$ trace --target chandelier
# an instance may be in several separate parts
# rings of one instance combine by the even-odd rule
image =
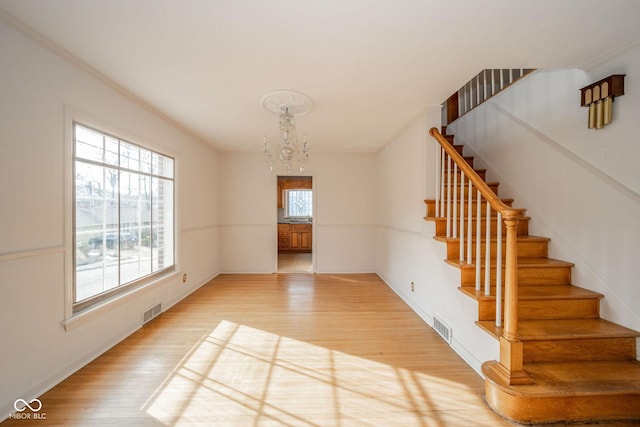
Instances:
[[[279,113],[279,135],[274,141],[264,135],[263,142],[263,153],[271,171],[291,174],[304,171],[304,162],[310,158],[310,150],[306,135],[300,144],[297,137],[297,131],[295,123],[295,116],[304,114],[311,110],[313,103],[309,97],[299,92],[287,90],[280,90],[267,93],[262,98],[262,105],[266,110]]]

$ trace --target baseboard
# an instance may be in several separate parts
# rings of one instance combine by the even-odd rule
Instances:
[[[480,361],[458,341],[454,338],[452,338],[450,346],[457,353],[480,377],[484,378],[481,367],[483,362]]]
[[[420,307],[416,305],[405,295],[397,289],[391,285],[389,283],[383,276],[378,273],[376,273],[386,285],[408,305],[425,323],[431,327],[433,327],[433,317],[426,312]]]

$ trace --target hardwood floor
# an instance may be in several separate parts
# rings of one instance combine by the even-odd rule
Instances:
[[[278,253],[278,272],[281,273],[312,273],[312,253]]]
[[[392,290],[374,274],[354,275],[273,274],[269,275],[221,275],[41,397],[45,419],[34,421],[33,425],[96,425],[335,426],[357,425],[398,426],[499,426],[513,425],[492,412],[483,401],[484,381],[456,355]],[[25,420],[9,420],[1,425],[26,425]]]

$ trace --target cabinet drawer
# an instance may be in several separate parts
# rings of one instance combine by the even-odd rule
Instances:
[[[293,232],[311,232],[312,226],[311,224],[290,224],[290,231]]]

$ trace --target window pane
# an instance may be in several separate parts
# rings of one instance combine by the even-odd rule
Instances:
[[[120,167],[137,171],[141,170],[140,169],[140,148],[134,145],[122,142],[120,144]]]
[[[75,182],[76,192],[75,228],[76,258],[76,284],[75,301],[79,301],[118,286],[118,249],[117,240],[113,237],[118,232],[117,192],[113,190],[117,187],[118,175],[116,170],[95,165],[76,162],[76,178]]]
[[[111,165],[118,166],[119,156],[119,142],[117,139],[107,136],[105,139],[105,163]]]
[[[153,260],[152,267],[153,271],[158,271],[174,263],[173,255],[174,251],[174,235],[173,200],[174,196],[173,181],[159,178],[153,178],[153,193],[152,198],[153,202],[152,213],[152,256]]]
[[[102,162],[104,157],[104,136],[90,129],[79,126],[76,126],[75,131],[75,156],[78,158]]]
[[[287,190],[287,216],[292,217],[312,217],[312,190]]]
[[[141,166],[140,170],[145,173],[149,173],[149,175],[152,171],[152,155],[151,151],[144,149],[140,148],[140,156]]]
[[[141,230],[144,223],[149,223],[151,209],[150,178],[139,174],[122,171],[121,175],[120,188],[120,231],[119,235],[120,251],[120,284],[125,284],[151,273],[151,258],[149,250],[141,247]]]
[[[174,163],[173,159],[159,154],[154,152],[152,154],[153,158],[152,159],[153,167],[152,174],[168,178],[174,178]]]

